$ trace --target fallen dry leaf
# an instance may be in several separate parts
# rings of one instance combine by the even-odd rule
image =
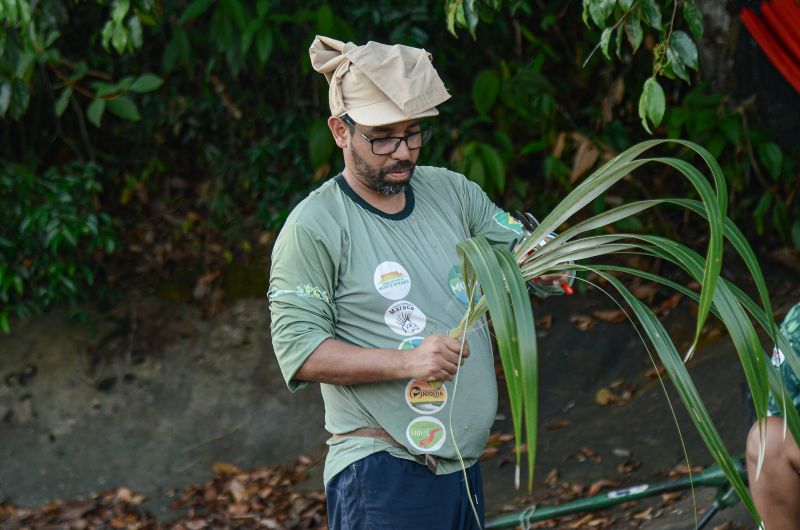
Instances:
[[[654,517],[654,512],[653,507],[649,507],[644,510],[633,515],[633,519],[648,521],[652,520]]]
[[[598,390],[595,395],[595,401],[598,405],[605,406],[611,403],[616,402],[616,397],[613,392],[607,388],[603,387]]]
[[[659,289],[658,285],[654,283],[640,283],[638,282],[631,286],[631,292],[638,298],[644,301],[648,304],[652,304],[657,293],[658,293]]]
[[[551,327],[552,329],[553,318],[552,314],[547,314],[536,320],[535,323],[536,327],[541,329],[545,331],[550,331]]]
[[[665,493],[660,496],[662,503],[672,503],[683,498],[683,493],[678,491],[676,492],[671,492]]]
[[[567,420],[562,419],[557,421],[545,424],[544,427],[547,430],[557,430],[565,428],[569,426],[570,422]]]
[[[545,484],[551,487],[557,485],[558,481],[559,474],[558,469],[554,468],[549,471],[544,480]]]
[[[591,484],[587,492],[587,496],[591,497],[596,495],[602,490],[606,488],[616,488],[621,484],[617,481],[608,479],[601,479]]]
[[[617,323],[622,322],[627,320],[626,314],[623,310],[619,309],[610,309],[608,310],[598,310],[592,311],[592,315],[599,320],[604,322],[613,323]]]
[[[215,475],[237,475],[242,472],[240,469],[232,464],[228,464],[224,462],[215,462],[211,467]]]
[[[570,182],[573,183],[579,179],[595,165],[600,153],[599,151],[590,140],[586,139],[579,144],[575,156],[570,177]]]
[[[593,328],[597,324],[597,320],[596,320],[590,316],[581,314],[570,315],[570,322],[576,325],[577,328],[581,331],[587,331]]]
[[[669,472],[669,477],[672,478],[689,475],[690,468],[685,463],[681,463],[673,467]],[[704,470],[703,466],[691,466],[691,474],[696,474]]]

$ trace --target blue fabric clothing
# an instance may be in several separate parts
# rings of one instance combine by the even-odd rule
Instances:
[[[465,485],[463,472],[435,475],[424,466],[412,461],[395,457],[385,452],[377,452],[352,463],[329,480],[326,486],[329,526],[330,530],[415,530],[419,529],[456,530],[478,530],[484,526],[483,492],[479,464],[475,464],[466,470],[469,488],[480,522],[480,526],[476,520]]]

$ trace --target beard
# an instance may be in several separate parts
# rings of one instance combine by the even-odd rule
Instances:
[[[356,177],[369,188],[383,195],[388,196],[396,195],[404,191],[406,186],[411,180],[415,166],[414,162],[408,161],[400,161],[390,166],[377,170],[374,169],[351,147],[350,151],[354,161],[354,172]],[[405,181],[390,183],[386,182],[386,177],[390,172],[409,170],[409,177]]]

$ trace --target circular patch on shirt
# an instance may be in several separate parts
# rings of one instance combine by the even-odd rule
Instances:
[[[417,335],[423,331],[426,325],[427,319],[426,315],[413,304],[407,301],[400,301],[391,305],[387,310],[385,314],[385,322],[393,331],[401,335],[408,336]]]
[[[785,359],[785,355],[780,349],[776,347],[773,351],[771,358],[771,362],[774,367],[778,368],[784,363]]]
[[[403,266],[395,262],[385,261],[376,267],[374,274],[374,285],[378,292],[384,297],[391,300],[399,300],[405,297],[409,293],[411,285],[410,276]]]
[[[398,347],[399,350],[409,350],[418,347],[423,341],[425,337],[414,337],[403,340]]]
[[[454,265],[451,269],[448,275],[448,284],[455,297],[463,304],[467,305],[468,301],[466,293],[466,288],[464,280],[460,273],[460,268]]]
[[[444,385],[439,385],[438,388],[428,382],[417,380],[412,380],[406,385],[405,392],[405,398],[406,402],[413,411],[422,414],[432,414],[441,410],[446,403],[448,398],[447,389]]]
[[[406,435],[409,442],[413,447],[423,452],[433,452],[441,448],[445,441],[446,437],[446,432],[443,423],[435,418],[428,416],[421,416],[411,421],[406,430]]]

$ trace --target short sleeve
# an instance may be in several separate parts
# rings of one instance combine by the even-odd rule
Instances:
[[[281,371],[290,390],[294,392],[307,384],[293,378],[307,359],[322,342],[335,336],[336,310],[333,297],[338,261],[338,256],[322,238],[304,226],[297,224],[286,224],[282,230],[273,249],[268,294],[272,343]]]

